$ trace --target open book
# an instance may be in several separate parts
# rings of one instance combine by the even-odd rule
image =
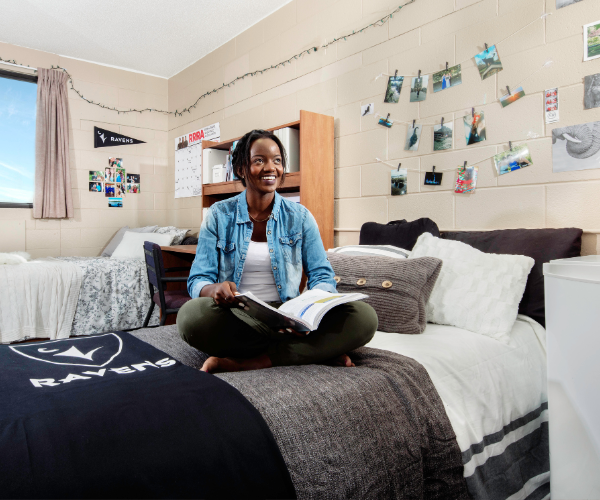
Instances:
[[[300,332],[316,331],[323,316],[335,306],[353,301],[365,299],[369,296],[361,293],[332,293],[315,289],[306,292],[280,306],[279,309],[272,307],[249,292],[235,296],[244,304],[244,310],[250,315],[263,322],[273,329],[292,328]]]

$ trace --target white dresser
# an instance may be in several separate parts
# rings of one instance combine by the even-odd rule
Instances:
[[[544,265],[547,341],[548,349],[548,377],[551,495],[552,500],[600,499],[600,255],[550,261]]]

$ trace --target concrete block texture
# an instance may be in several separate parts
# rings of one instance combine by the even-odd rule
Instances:
[[[402,219],[413,220],[423,217],[428,217],[435,221],[438,226],[445,229],[454,228],[454,214],[455,198],[452,193],[446,192],[438,193],[424,193],[410,194],[402,196],[389,196],[389,220],[398,220]]]
[[[545,186],[524,186],[522,187],[490,188],[477,189],[473,194],[466,194],[456,195],[455,201],[456,205],[456,229],[484,229],[533,228],[545,227]]]
[[[70,89],[69,98],[71,129],[70,158],[72,195],[75,215],[72,219],[51,220],[45,219],[32,219],[31,209],[0,209],[0,222],[13,225],[4,231],[12,250],[27,250],[34,258],[67,255],[96,256],[119,228],[125,225],[137,226],[137,211],[163,213],[154,208],[154,192],[172,196],[174,188],[171,182],[167,182],[167,147],[173,145],[168,136],[168,117],[154,113],[118,113],[86,102]],[[45,67],[57,64],[67,69],[73,78],[73,85],[88,99],[121,109],[138,108],[169,109],[169,81],[165,79],[5,44],[0,44],[3,58],[13,57],[24,64]],[[124,208],[110,208],[104,193],[89,193],[89,170],[104,170],[108,165],[108,157],[120,157],[127,172],[140,174],[142,193],[124,197]],[[145,141],[146,144],[111,147],[96,149],[93,142],[94,125]],[[194,94],[191,88],[185,98]],[[211,73],[203,72],[202,77]]]
[[[598,215],[600,169],[552,173],[552,129],[600,120],[600,109],[583,109],[583,77],[600,72],[600,59],[583,62],[582,25],[600,19],[600,8],[596,0],[585,0],[556,11],[555,0],[415,0],[386,23],[294,60],[285,66],[244,80],[202,99],[191,113],[176,117],[152,113],[120,114],[88,104],[70,91],[71,149],[75,218],[48,223],[33,220],[29,209],[0,209],[0,219],[23,225],[24,229],[11,229],[11,239],[37,255],[96,255],[115,231],[123,225],[174,224],[198,228],[202,220],[199,200],[174,200],[174,137],[219,121],[222,139],[231,139],[257,127],[267,128],[296,120],[303,109],[335,117],[335,227],[354,230],[336,232],[336,245],[358,242],[358,229],[363,222],[430,216],[442,228],[483,229],[578,226],[588,230],[600,229]],[[165,107],[172,111],[191,105],[198,96],[244,73],[272,66],[304,50],[360,29],[392,12],[400,3],[389,0],[294,0],[171,78],[163,79],[1,43],[0,55],[34,66],[62,65],[72,74],[76,87],[93,100],[120,107]],[[87,191],[86,171],[104,169],[109,156],[122,157],[127,171],[142,174],[142,194],[125,197],[123,209],[108,208],[105,197]],[[508,149],[508,142],[529,144],[533,166],[498,177],[490,156]],[[93,125],[145,140],[147,144],[99,149],[93,148]],[[473,57],[487,45],[497,44],[503,70],[482,81]],[[486,141],[467,147],[463,119],[474,108],[486,112]],[[471,195],[454,194],[455,169],[465,161],[479,166],[477,190]],[[462,64],[462,84],[434,94],[431,74],[447,65]],[[409,168],[407,196],[391,196],[389,189],[390,168],[377,162],[377,158]],[[433,150],[433,125],[443,118],[455,126],[451,150]],[[559,87],[560,122],[545,125],[543,90]],[[383,103],[388,76],[376,79],[378,74],[396,72],[405,77],[399,103]],[[410,103],[410,80],[419,70],[431,75],[426,100]],[[424,125],[418,151],[405,151],[406,133],[413,120]],[[527,96],[502,109],[497,99],[521,83]],[[392,129],[381,127],[375,114],[361,117],[360,106],[372,102],[377,114],[395,119]],[[423,186],[424,174],[433,167],[445,171],[442,186]],[[586,239],[586,252],[599,248],[592,236]],[[84,243],[84,232],[102,228],[90,241]],[[553,64],[540,69],[550,59]]]
[[[335,227],[346,228],[359,228],[365,222],[372,221],[384,223],[388,221],[388,199],[383,195],[378,197],[368,197],[341,199],[335,200],[334,207],[334,223]]]

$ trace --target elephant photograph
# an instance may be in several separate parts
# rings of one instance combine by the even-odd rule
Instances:
[[[553,172],[562,172],[600,168],[600,122],[590,122],[590,123],[575,125],[553,129],[552,136]]]

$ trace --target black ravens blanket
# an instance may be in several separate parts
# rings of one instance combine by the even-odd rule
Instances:
[[[0,346],[0,498],[290,498],[296,495],[288,471],[270,430],[257,410],[233,387],[220,379],[183,365],[163,352],[123,332],[118,332],[61,340]]]

